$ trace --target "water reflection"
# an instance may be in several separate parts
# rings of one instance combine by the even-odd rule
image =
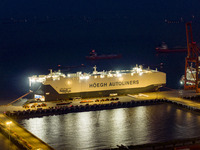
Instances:
[[[30,120],[26,122],[26,124],[29,128],[30,129],[29,131],[33,133],[39,137],[45,140],[46,138],[46,133],[45,135],[46,129],[46,124],[45,119],[37,118],[31,119],[33,118],[29,119]],[[44,132],[41,132],[41,127],[42,129]]]
[[[56,149],[60,150],[69,149],[94,149],[113,148],[120,144],[127,145],[134,145],[168,140],[187,137],[185,138],[199,136],[200,132],[198,129],[200,124],[200,117],[196,114],[175,107],[172,105],[161,104],[163,105],[144,106],[129,108],[124,108],[109,110],[98,111],[77,113],[73,113],[64,115],[50,116],[46,117],[23,120],[19,122],[27,129],[40,138]]]

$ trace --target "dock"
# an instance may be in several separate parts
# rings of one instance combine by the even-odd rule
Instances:
[[[175,105],[191,110],[198,112],[200,112],[200,103],[194,99],[199,97],[200,100],[200,94],[192,90],[188,91],[180,90],[172,90],[170,91],[165,91],[145,93],[133,94],[129,94],[125,96],[111,97],[103,97],[74,100],[62,102],[58,101],[54,102],[46,102],[46,103],[45,107],[31,107],[35,103],[30,103],[28,109],[21,106],[8,106],[7,110],[11,110],[10,111],[6,111],[7,116],[8,116],[14,119],[21,119],[26,118],[39,117],[51,115],[55,115],[87,111],[97,111],[107,109],[123,108],[139,106],[156,104],[161,103],[166,103]],[[20,107],[20,110],[15,110]],[[0,110],[1,112],[1,108],[0,106]],[[8,108],[13,108],[11,109]]]
[[[49,150],[53,150],[53,148],[49,146],[49,145],[45,143],[37,137],[31,133],[21,126],[16,122],[12,119],[3,114],[0,114],[0,131],[16,145],[21,149],[25,149],[27,150],[32,149]]]
[[[148,93],[130,94],[124,96],[106,97],[102,97],[83,99],[78,100],[66,101],[44,102],[48,105],[42,108],[32,107],[28,109],[21,106],[4,106],[0,107],[0,112],[4,112],[0,116],[0,131],[5,135],[10,137],[11,141],[23,149],[37,149],[39,148],[47,150],[51,150],[53,149],[41,140],[28,131],[22,127],[16,122],[13,120],[20,119],[38,117],[53,115],[57,115],[77,112],[92,111],[97,111],[109,109],[124,108],[134,107],[148,105],[154,105],[163,103],[175,105],[194,112],[200,113],[200,94],[192,90],[188,91],[180,90],[172,90],[170,91],[161,91]],[[173,141],[167,144],[163,143],[157,143],[152,146],[152,144],[146,146],[149,147],[154,147],[160,145],[161,149],[167,146],[171,145],[170,148],[176,148],[181,146],[199,144],[200,138],[195,139],[189,139],[177,141]],[[9,128],[5,123],[13,121]],[[132,148],[136,148],[138,146],[131,146]],[[34,105],[32,103],[28,105]],[[145,146],[141,146],[143,149]]]

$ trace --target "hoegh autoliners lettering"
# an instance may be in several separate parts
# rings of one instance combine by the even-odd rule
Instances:
[[[92,87],[94,88],[99,87],[105,87],[110,86],[108,87],[115,86],[119,86],[128,85],[139,84],[139,80],[130,80],[132,81],[128,81],[116,82],[110,82],[109,84],[107,83],[95,83],[89,84],[89,88],[93,88]]]

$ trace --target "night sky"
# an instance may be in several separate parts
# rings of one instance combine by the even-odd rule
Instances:
[[[55,0],[0,0],[0,7],[0,73],[1,78],[0,91],[0,101],[6,100],[11,101],[28,92],[28,76],[36,74],[47,74],[49,68],[57,69],[57,65],[68,66],[73,66],[85,64],[86,68],[77,68],[71,71],[83,70],[91,73],[93,65],[97,65],[97,70],[131,69],[134,65],[139,64],[149,65],[153,68],[160,63],[164,63],[163,71],[167,73],[167,86],[173,88],[180,88],[178,84],[181,76],[184,72],[184,57],[187,55],[183,53],[162,55],[156,55],[155,49],[163,40],[167,43],[169,47],[182,46],[186,46],[185,23],[175,23],[171,24],[165,23],[165,19],[173,21],[180,21],[181,16],[184,21],[193,21],[193,32],[195,41],[200,42],[200,32],[199,28],[200,18],[200,0],[154,0],[152,1],[146,0]],[[91,49],[95,49],[100,54],[122,54],[123,58],[116,60],[108,60],[95,62],[87,61],[84,57],[90,53]]]

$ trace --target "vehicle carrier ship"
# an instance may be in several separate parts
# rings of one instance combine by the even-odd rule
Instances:
[[[137,66],[129,70],[105,71],[100,71],[102,72],[97,71],[97,66],[93,67],[94,69],[92,73],[84,73],[80,72],[64,74],[59,70],[52,73],[52,69],[48,75],[36,75],[29,77],[30,88],[33,92],[35,94],[35,98],[39,97],[46,101],[59,100],[65,100],[70,99],[76,97],[86,98],[97,97],[104,97],[112,95],[122,95],[154,91],[166,84],[166,74],[157,70],[153,70],[149,68],[145,69],[141,66]]]

